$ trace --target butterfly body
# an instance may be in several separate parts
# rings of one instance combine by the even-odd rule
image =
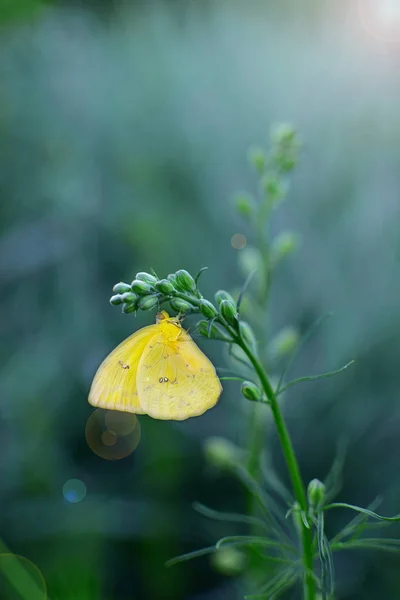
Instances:
[[[216,404],[221,393],[222,387],[211,362],[201,351],[182,327],[179,318],[171,317],[163,310],[157,317],[156,324],[143,328],[125,340],[103,361],[94,378],[89,395],[89,402],[96,407],[148,415],[158,419],[184,420],[192,416],[198,416]]]

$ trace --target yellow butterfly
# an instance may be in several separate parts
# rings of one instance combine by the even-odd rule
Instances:
[[[89,394],[89,403],[94,406],[107,409],[147,415],[157,419],[172,420],[182,420],[202,414],[216,404],[222,391],[222,387],[212,364],[182,327],[179,318],[169,316],[167,312],[163,311],[156,316],[156,324],[142,328],[122,342],[102,363],[96,373]]]

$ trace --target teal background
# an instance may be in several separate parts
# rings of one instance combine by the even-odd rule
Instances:
[[[183,267],[193,273],[206,264],[202,290],[209,299],[218,288],[238,288],[244,280],[230,236],[239,231],[256,243],[235,212],[230,198],[240,188],[256,189],[256,179],[245,159],[249,144],[266,144],[271,124],[281,121],[293,122],[304,140],[301,162],[294,175],[289,199],[274,216],[272,232],[290,228],[302,234],[302,247],[275,273],[269,320],[271,336],[290,323],[302,332],[325,311],[335,312],[303,350],[292,372],[297,376],[337,368],[354,358],[356,366],[336,379],[296,387],[286,396],[284,409],[305,480],[324,477],[334,457],[337,440],[342,434],[350,441],[339,499],[365,506],[381,493],[383,514],[400,513],[399,454],[400,258],[400,164],[399,61],[400,43],[386,41],[387,35],[400,37],[400,15],[392,15],[388,31],[377,2],[254,1],[146,2],[45,2],[0,0],[0,270],[1,276],[0,537],[12,552],[32,560],[45,576],[50,600],[233,600],[244,597],[241,581],[218,572],[207,557],[168,569],[163,564],[169,557],[213,543],[221,535],[238,533],[234,526],[210,523],[191,509],[195,500],[222,510],[245,510],[245,497],[238,482],[207,465],[201,448],[208,437],[218,434],[246,447],[250,435],[243,416],[249,412],[236,384],[227,384],[219,406],[200,418],[174,424],[141,417],[142,437],[138,450],[122,461],[108,462],[94,455],[85,442],[85,425],[92,411],[86,400],[93,374],[104,356],[132,331],[154,321],[154,313],[124,316],[107,302],[115,282],[132,279],[137,271],[153,269],[162,276]],[[348,600],[397,599],[400,595],[399,556],[362,552],[336,555],[338,598]],[[84,481],[88,493],[81,503],[67,503],[61,490],[69,478]],[[229,364],[221,346],[199,339],[199,344],[218,367]],[[265,439],[280,476],[287,477],[273,429]],[[339,511],[326,522],[332,535],[346,519]],[[0,590],[0,598],[10,598],[10,591]]]

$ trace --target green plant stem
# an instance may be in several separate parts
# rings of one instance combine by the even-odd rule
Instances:
[[[272,412],[291,480],[294,495],[302,511],[307,512],[308,508],[306,493],[295,454],[288,431],[277,400],[272,387],[261,363],[244,341],[240,338],[237,342],[249,359],[255,370],[265,393],[269,401]],[[302,523],[301,526],[301,536],[304,572],[304,600],[315,600],[316,596],[316,589],[313,571],[313,546],[312,531]]]

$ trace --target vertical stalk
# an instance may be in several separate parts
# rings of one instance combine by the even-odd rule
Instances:
[[[308,508],[306,493],[290,437],[276,397],[271,385],[262,365],[245,342],[242,339],[237,342],[249,359],[258,375],[261,384],[269,402],[272,412],[290,477],[294,495],[301,509],[306,513]],[[315,600],[316,596],[316,590],[315,581],[313,573],[313,542],[311,529],[307,528],[304,523],[301,523],[301,535],[302,551],[304,571],[303,587],[304,593],[304,600]]]

